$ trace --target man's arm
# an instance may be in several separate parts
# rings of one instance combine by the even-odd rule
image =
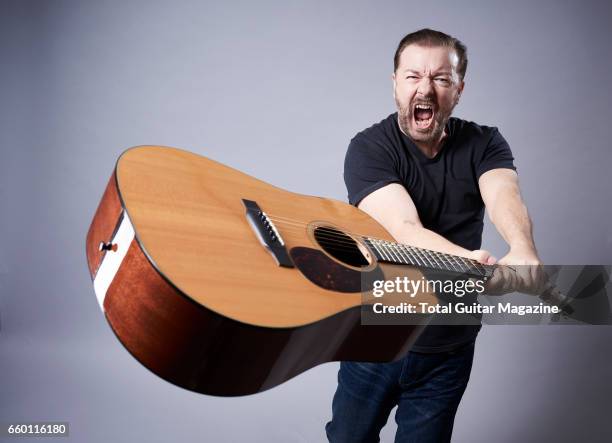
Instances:
[[[404,187],[396,183],[392,183],[377,190],[368,195],[358,204],[358,208],[367,213],[384,226],[396,240],[401,243],[445,253],[467,257],[485,263],[493,264],[496,260],[486,251],[481,250],[471,251],[461,247],[447,240],[438,234],[423,227],[412,199]]]
[[[532,225],[525,205],[522,200],[516,172],[510,169],[501,168],[491,170],[482,174],[479,179],[479,185],[481,194],[491,220],[500,234],[510,247],[509,252],[499,261],[499,265],[507,265],[497,268],[492,279],[487,284],[487,294],[503,294],[516,291],[533,294],[541,294],[546,286],[548,279],[542,268],[535,246],[532,233]]]
[[[490,219],[508,245],[510,249],[507,255],[500,259],[499,263],[509,265],[539,265],[540,261],[535,246],[532,233],[532,224],[525,205],[521,197],[517,174],[514,170],[501,168],[488,171],[481,175],[479,179],[480,191]]]

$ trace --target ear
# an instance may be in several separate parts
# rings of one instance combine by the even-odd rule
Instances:
[[[460,97],[463,92],[463,91],[465,84],[463,80],[462,80],[458,87],[457,96],[455,101],[455,105],[457,105],[459,103]]]
[[[396,96],[396,92],[395,94],[396,88],[396,76],[394,71],[391,77],[392,78],[393,92],[393,97],[395,100]]]

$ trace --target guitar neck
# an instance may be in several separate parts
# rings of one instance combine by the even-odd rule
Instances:
[[[495,265],[484,265],[474,260],[458,256],[416,247],[400,243],[379,239],[367,237],[363,237],[364,242],[372,251],[375,255],[378,261],[402,265],[407,265],[436,270],[461,274],[467,276],[486,280],[492,276]]]

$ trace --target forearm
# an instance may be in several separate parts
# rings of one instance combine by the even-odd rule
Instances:
[[[405,222],[403,226],[395,227],[390,229],[392,235],[398,242],[421,248],[427,249],[449,254],[467,257],[470,255],[471,251],[453,243],[435,232],[413,223]]]
[[[542,270],[541,262],[538,256],[535,246],[532,233],[532,224],[525,206],[520,198],[520,194],[517,189],[504,196],[502,192],[494,211],[490,211],[490,217],[499,232],[510,247],[509,252],[499,260],[499,265],[506,265],[497,268],[493,276],[486,286],[487,293],[500,295],[516,291],[531,294],[541,294],[547,281],[547,276]]]
[[[509,246],[512,251],[519,251],[525,254],[530,254],[537,257],[537,252],[533,238],[532,225],[527,209],[520,196],[520,192],[518,186],[508,185],[498,191],[493,207],[489,209],[489,217],[502,237]]]
[[[405,188],[397,183],[392,183],[374,192],[363,199],[358,207],[379,222],[398,242],[413,246],[445,253],[467,257],[471,257],[472,252],[449,241],[440,235],[423,227],[413,202]]]

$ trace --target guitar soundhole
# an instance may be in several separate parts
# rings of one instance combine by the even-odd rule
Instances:
[[[329,226],[316,226],[313,231],[314,238],[322,249],[328,254],[337,260],[345,264],[356,267],[366,266],[370,264],[360,249],[358,243],[351,237],[339,230]]]

